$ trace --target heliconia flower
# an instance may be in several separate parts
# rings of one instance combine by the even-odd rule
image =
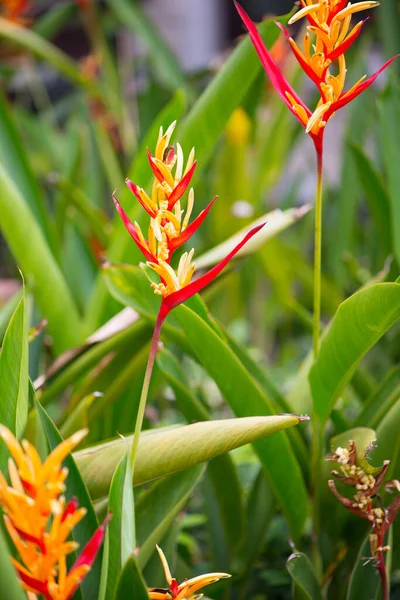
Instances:
[[[182,254],[176,271],[170,264],[173,253],[191,238],[206,217],[217,197],[190,223],[190,219],[194,205],[194,189],[190,188],[187,195],[186,210],[182,209],[181,202],[188,188],[196,166],[193,148],[185,165],[182,147],[178,143],[175,148],[169,144],[175,125],[175,121],[164,133],[161,127],[154,156],[148,151],[149,163],[155,177],[151,195],[128,179],[125,183],[151,218],[146,239],[138,223],[132,223],[114,195],[113,199],[118,212],[127,230],[147,260],[147,265],[160,276],[160,283],[152,283],[155,293],[162,296],[162,313],[164,317],[170,310],[200,291],[214,279],[250,238],[261,229],[263,225],[254,228],[244,238],[223,260],[206,274],[192,281],[195,270],[193,259],[194,249]]]
[[[19,555],[19,560],[11,559],[17,572],[22,585],[29,593],[29,598],[37,597],[33,594],[43,595],[46,600],[69,600],[73,595],[92,566],[103,540],[106,526],[109,518],[98,528],[68,572],[66,563],[68,555],[77,550],[78,544],[68,540],[72,530],[86,514],[86,508],[79,508],[77,499],[72,499],[67,503],[63,494],[68,471],[62,464],[67,455],[78,445],[86,434],[86,430],[79,431],[58,445],[46,459],[42,462],[35,448],[25,440],[20,444],[10,430],[0,424],[0,437],[6,444],[12,456],[8,464],[10,486],[0,471],[0,504],[4,513],[4,522],[10,537]]]
[[[355,98],[371,85],[382,71],[389,66],[396,56],[387,61],[379,70],[367,79],[362,78],[348,90],[344,90],[346,74],[346,66],[344,54],[360,34],[364,22],[360,22],[350,30],[351,17],[354,13],[377,6],[379,2],[368,0],[353,4],[345,0],[301,0],[302,8],[290,19],[289,25],[305,17],[308,21],[307,31],[304,38],[302,51],[282,25],[277,23],[288,39],[293,52],[302,69],[317,86],[321,97],[315,110],[311,111],[292,88],[266,48],[256,27],[241,6],[235,2],[236,7],[249,32],[251,39],[270,81],[289,108],[312,138],[318,152],[322,151],[323,134],[325,125],[337,110],[343,107]],[[330,71],[332,64],[336,62],[337,72],[334,76]],[[315,39],[312,45],[311,34]]]
[[[206,574],[186,580],[179,584],[177,580],[172,577],[167,560],[163,552],[159,546],[157,548],[163,567],[165,575],[169,588],[148,588],[148,594],[150,599],[157,600],[182,600],[191,598],[194,600],[194,594],[203,588],[224,578],[230,578],[232,575],[225,573],[218,573],[220,572]]]

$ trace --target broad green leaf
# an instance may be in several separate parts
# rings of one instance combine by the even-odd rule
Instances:
[[[81,551],[97,529],[98,525],[97,519],[87,490],[72,455],[70,455],[63,461],[69,472],[66,487],[66,499],[77,498],[81,507],[85,507],[87,511],[85,518],[80,521],[73,529],[73,538],[79,545]],[[101,552],[98,556],[91,570],[84,580],[81,585],[83,600],[98,600],[98,594],[100,581],[101,565]],[[36,409],[39,413],[45,429],[50,449],[52,450],[61,443],[62,439],[58,431],[48,415],[38,402],[36,402]]]
[[[237,255],[238,258],[257,252],[268,240],[295,223],[311,210],[311,205],[305,205],[300,208],[294,208],[283,211],[277,209],[262,216],[243,229],[236,233],[224,242],[213,248],[196,259],[196,264],[197,268],[209,268],[222,260],[243,238],[252,228],[265,223],[263,229],[259,232],[241,249]]]
[[[33,283],[36,301],[43,315],[48,321],[48,327],[54,341],[55,348],[58,353],[70,347],[75,345],[81,341],[82,327],[79,315],[64,278],[46,242],[42,232],[31,212],[26,202],[4,168],[0,164],[0,228],[8,244],[28,283]]]
[[[130,467],[129,456],[125,455],[121,460],[113,476],[111,483],[108,505],[108,510],[113,516],[108,526],[106,536],[107,551],[103,552],[108,561],[106,563],[103,557],[102,571],[106,569],[107,575],[107,582],[104,595],[99,595],[106,600],[113,600],[115,591],[120,572],[123,566],[135,550],[135,511],[132,484],[132,475]]]
[[[126,600],[129,598],[133,598],[136,600],[148,600],[149,598],[146,586],[136,560],[132,555],[125,564],[118,580],[117,586],[115,591],[114,600]]]
[[[19,438],[23,433],[28,419],[28,322],[25,295],[23,295],[11,319],[4,338],[0,356],[0,423],[6,426]],[[7,469],[7,458],[2,451],[0,455],[0,470],[4,473]]]
[[[312,564],[309,558],[304,553],[298,552],[294,552],[289,558],[286,564],[289,573],[297,586],[299,586],[309,600],[323,600],[322,590],[319,584]]]
[[[162,428],[142,433],[138,448],[137,459],[134,475],[134,484],[138,485],[212,459],[233,449],[300,423],[300,418],[294,415],[277,415],[265,417],[253,417],[202,422],[184,426]],[[96,500],[107,495],[113,473],[119,461],[129,448],[132,437],[115,440],[76,452],[74,456],[80,472],[90,492],[92,499]],[[283,465],[284,456],[275,457],[278,464]]]
[[[171,527],[174,520],[178,514],[182,510],[193,491],[204,471],[203,465],[197,465],[180,473],[176,473],[157,482],[142,495],[136,505],[137,540],[140,547],[138,561],[141,568],[145,567],[155,549],[155,545],[160,543]]]
[[[256,414],[273,414],[274,410],[258,384],[248,372],[228,345],[196,314],[187,307],[182,305],[174,310],[174,314],[187,336],[188,340],[200,362],[217,384],[226,401],[237,417],[249,417]],[[285,433],[280,433],[271,438],[261,440],[254,444],[257,453],[268,474],[272,487],[289,523],[294,536],[299,535],[308,516],[309,502],[307,491],[298,462]]]
[[[5,599],[14,600],[26,600],[27,597],[20,584],[17,577],[16,572],[10,560],[10,554],[4,533],[0,526],[0,570],[1,574],[0,581],[0,597]]]
[[[361,290],[342,303],[333,319],[330,329],[322,342],[320,352],[310,372],[310,384],[316,412],[321,420],[326,421],[345,387],[349,381],[361,359],[400,317],[400,285],[395,283],[381,283]]]

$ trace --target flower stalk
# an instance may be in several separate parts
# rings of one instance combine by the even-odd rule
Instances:
[[[160,281],[151,283],[154,293],[161,296],[161,303],[153,334],[136,420],[130,459],[133,474],[148,395],[162,325],[169,312],[199,292],[212,282],[239,251],[264,225],[255,227],[229,252],[225,258],[208,272],[197,278],[193,278],[197,266],[193,260],[194,249],[182,254],[176,269],[170,264],[173,254],[192,237],[204,220],[216,199],[216,196],[203,211],[190,223],[194,205],[194,189],[189,187],[196,167],[194,148],[192,149],[185,166],[183,151],[180,145],[172,146],[170,140],[176,124],[175,122],[164,132],[161,127],[154,156],[148,151],[149,164],[154,176],[151,195],[130,180],[126,180],[127,186],[150,217],[147,238],[138,223],[132,223],[115,196],[113,198],[117,210],[127,230],[147,261],[147,266],[159,276]],[[183,208],[183,199],[187,192],[186,209]]]

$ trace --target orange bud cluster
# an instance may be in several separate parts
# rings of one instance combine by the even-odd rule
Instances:
[[[68,539],[73,529],[86,514],[86,508],[79,508],[76,498],[68,502],[63,494],[68,471],[62,464],[63,460],[82,439],[86,435],[86,431],[80,431],[58,445],[43,463],[35,448],[25,440],[20,444],[11,432],[0,424],[0,437],[7,446],[12,456],[9,460],[9,472],[10,486],[0,471],[0,505],[4,512],[4,522],[10,537],[19,555],[20,560],[11,559],[16,569],[22,585],[29,593],[29,598],[35,598],[38,593],[47,600],[69,600],[90,569],[103,540],[106,523],[101,526],[94,534],[71,569],[67,572],[67,556],[78,548],[78,544]]]

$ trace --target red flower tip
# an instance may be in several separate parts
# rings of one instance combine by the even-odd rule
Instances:
[[[204,220],[215,201],[217,200],[218,196],[215,196],[211,202],[208,205],[189,226],[184,229],[180,235],[175,238],[171,240],[169,247],[172,254],[175,250],[179,247],[185,243],[193,235]]]
[[[179,290],[163,298],[162,305],[165,311],[169,311],[184,302],[203,289],[216,278],[219,274],[245,244],[265,226],[265,223],[264,223],[255,227],[247,233],[244,237],[223,260],[202,276],[195,280],[191,283]]]
[[[272,57],[265,45],[255,25],[241,6],[235,1],[235,6],[249,33],[252,42],[267,75],[270,79],[271,83],[290,110],[303,126],[304,124],[293,107],[291,102],[287,96],[288,93],[294,100],[298,104],[303,107],[309,117],[311,115],[311,111],[304,103],[291,86]]]
[[[130,220],[116,197],[114,192],[112,196],[115,206],[122,220],[125,227],[146,259],[152,262],[157,262],[157,260],[151,253],[147,247],[143,244],[139,238],[138,234],[134,225]]]
[[[145,202],[143,202],[141,195],[140,195],[138,186],[128,178],[127,179],[126,177],[125,182],[129,190],[134,194],[136,198],[149,215],[153,218],[156,216],[156,211],[151,209]]]
[[[78,500],[78,499],[74,497],[70,500],[65,509],[60,522],[64,522],[68,516],[73,514],[77,509],[79,505]]]
[[[165,179],[159,168],[156,166],[153,155],[152,154],[148,147],[147,149],[147,154],[150,166],[153,172],[155,177],[157,178],[160,183],[162,183]]]
[[[112,517],[112,513],[109,513],[101,525],[97,529],[91,538],[82,551],[80,555],[72,567],[70,573],[81,565],[92,566],[95,560],[104,538],[106,528]]]

